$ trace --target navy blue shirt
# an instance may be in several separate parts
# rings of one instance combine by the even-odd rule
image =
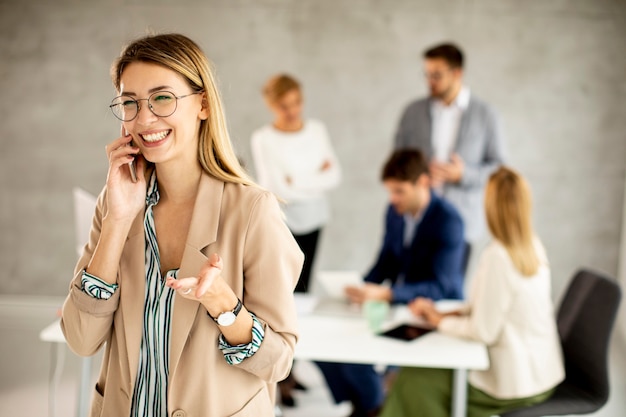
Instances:
[[[365,278],[365,282],[382,283],[386,278],[392,281],[393,303],[407,303],[418,297],[426,297],[434,300],[445,299],[463,299],[463,261],[465,254],[464,225],[460,215],[451,204],[431,192],[431,200],[416,228],[411,244],[405,248],[403,243],[404,237],[405,220],[403,215],[397,213],[391,204],[387,210],[384,242],[377,260]]]

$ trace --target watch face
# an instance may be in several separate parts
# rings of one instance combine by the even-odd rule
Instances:
[[[226,312],[221,314],[220,314],[217,320],[217,321],[219,325],[224,327],[232,325],[235,321],[236,319],[236,315],[232,312]]]

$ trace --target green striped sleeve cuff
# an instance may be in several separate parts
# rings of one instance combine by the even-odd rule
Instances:
[[[219,348],[222,352],[227,363],[231,365],[238,365],[246,359],[253,356],[258,350],[264,338],[264,329],[262,323],[258,320],[254,314],[250,313],[253,320],[252,333],[252,340],[250,343],[233,346],[228,343],[221,333],[219,337]]]
[[[82,290],[93,298],[106,300],[110,298],[119,286],[116,284],[111,284],[107,283],[99,278],[84,271],[81,280]]]

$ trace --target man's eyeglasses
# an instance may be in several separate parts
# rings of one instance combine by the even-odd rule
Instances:
[[[424,72],[424,76],[427,80],[432,81],[439,81],[444,78],[444,76],[448,73],[452,72],[453,68],[450,68],[450,69],[442,71],[437,71],[429,73],[430,72]]]
[[[153,114],[159,117],[167,117],[173,114],[177,108],[177,100],[183,98],[202,93],[202,91],[192,93],[185,95],[177,96],[173,93],[168,91],[157,91],[147,98],[141,99],[136,99],[132,97],[124,95],[119,96],[113,99],[109,107],[117,119],[126,122],[131,121],[136,118],[140,109],[140,101],[147,101],[148,107]]]

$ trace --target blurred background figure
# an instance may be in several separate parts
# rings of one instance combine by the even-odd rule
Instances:
[[[308,292],[310,277],[321,229],[328,222],[330,215],[329,204],[325,194],[339,184],[341,177],[340,167],[330,142],[329,135],[323,122],[311,119],[304,120],[302,115],[303,103],[302,89],[298,81],[289,75],[282,74],[273,77],[267,82],[263,90],[265,100],[274,117],[273,122],[255,131],[252,136],[252,150],[258,183],[285,200],[284,208],[287,224],[305,255],[305,263],[295,292]]]
[[[489,370],[469,372],[468,400],[468,417],[489,417],[517,408],[529,406],[547,400],[564,377],[563,360],[551,296],[551,273],[545,249],[532,229],[530,188],[520,175],[504,166],[490,177],[486,190],[485,207],[487,222],[493,239],[482,253],[476,273],[472,281],[468,304],[463,310],[444,314],[438,313],[431,299],[417,298],[409,306],[413,313],[423,317],[441,333],[477,340],[488,346],[490,365]],[[450,393],[453,375],[448,369],[403,368],[391,390],[382,413],[383,417],[409,416],[414,417],[445,417],[450,415]]]
[[[489,176],[503,161],[503,142],[496,114],[490,106],[471,93],[468,87],[463,84],[463,71],[464,59],[462,51],[454,44],[442,44],[427,50],[424,54],[424,72],[431,96],[413,101],[404,111],[395,138],[395,148],[416,148],[421,150],[430,161],[430,169],[433,187],[459,210],[465,224],[465,234],[468,242],[466,258],[469,257],[469,244],[476,243],[485,233],[482,199],[484,186]]]
[[[251,145],[258,183],[284,200],[284,209],[287,224],[305,256],[304,265],[295,292],[307,292],[321,230],[330,218],[329,202],[326,197],[326,192],[338,186],[341,179],[341,169],[332,147],[326,127],[322,122],[312,119],[303,119],[303,99],[302,88],[297,80],[287,74],[280,74],[269,79],[263,89],[264,99],[274,118],[273,122],[258,129],[252,134]],[[281,400],[284,405],[293,406],[294,402],[291,392],[291,388],[304,388],[291,376],[279,385],[281,392]]]
[[[462,220],[457,210],[449,203],[432,192],[427,161],[418,149],[402,149],[394,152],[387,160],[382,170],[381,179],[388,193],[389,205],[386,212],[384,237],[377,260],[364,278],[365,286],[346,288],[346,293],[352,302],[361,303],[368,300],[376,300],[405,305],[417,297],[426,297],[433,299],[463,299],[463,281],[464,233]]]

